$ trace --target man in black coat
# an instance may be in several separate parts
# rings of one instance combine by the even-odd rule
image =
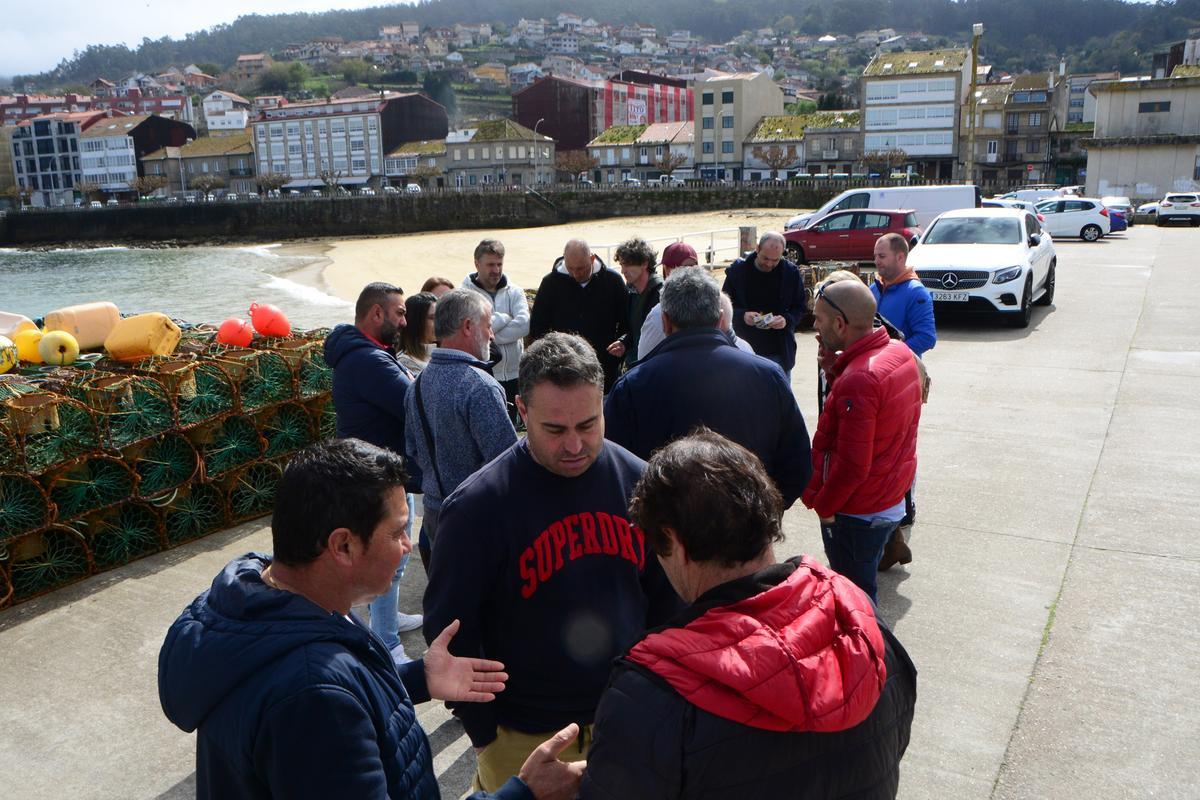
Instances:
[[[737,260],[727,269],[723,291],[730,296],[734,309],[733,327],[736,334],[750,344],[756,353],[778,363],[789,378],[796,356],[795,329],[805,312],[806,297],[803,277],[797,265],[784,257],[786,242],[779,232],[767,232],[761,237],[755,252]]]
[[[669,444],[653,456],[635,490],[629,513],[654,549],[673,587],[690,606],[661,628],[655,628],[618,660],[598,707],[580,800],[787,798],[794,800],[892,800],[899,789],[899,764],[909,742],[916,698],[916,671],[903,647],[877,620],[871,600],[849,580],[804,555],[777,563],[771,544],[782,540],[780,497],[757,458],[745,448],[707,430]]]
[[[529,339],[536,340],[553,331],[579,334],[591,345],[600,361],[605,377],[604,392],[609,392],[618,375],[621,359],[608,352],[608,347],[628,331],[627,301],[628,294],[625,282],[619,273],[605,265],[599,257],[593,254],[587,242],[581,239],[571,239],[566,243],[563,256],[556,261],[551,271],[541,281],[531,314]]]

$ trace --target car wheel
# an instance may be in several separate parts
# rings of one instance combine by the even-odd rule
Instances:
[[[1094,242],[1100,239],[1103,233],[1101,228],[1096,225],[1092,224],[1084,227],[1081,231],[1080,235],[1083,240],[1089,242]]]
[[[1200,226],[1200,218],[1194,218],[1191,220],[1191,224],[1193,227]]]
[[[1048,306],[1052,304],[1055,292],[1056,276],[1056,262],[1052,261],[1047,274],[1044,285],[1044,294],[1034,303],[1039,306]]]
[[[1026,280],[1020,304],[1020,310],[1016,312],[1009,312],[1008,321],[1011,327],[1022,329],[1027,328],[1031,322],[1032,314],[1032,300],[1031,300],[1033,288],[1032,281],[1032,273]]]
[[[802,249],[799,245],[789,242],[786,250],[787,258],[796,264],[802,264],[806,263],[804,257]]]

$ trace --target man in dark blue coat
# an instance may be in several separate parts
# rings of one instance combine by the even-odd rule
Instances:
[[[782,235],[776,232],[767,232],[761,237],[755,252],[737,260],[727,269],[723,290],[731,297],[734,309],[734,332],[750,344],[756,353],[778,363],[789,377],[795,362],[796,352],[795,329],[805,311],[805,289],[802,275],[794,263],[783,257],[786,243]]]
[[[351,438],[314,444],[293,458],[280,482],[272,525],[274,556],[250,554],[233,560],[171,626],[159,655],[159,696],[166,717],[186,732],[197,730],[196,788],[199,799],[439,798],[429,741],[417,722],[413,703],[434,699],[491,702],[507,681],[501,662],[451,656],[447,646],[460,625],[455,620],[433,641],[424,659],[396,667],[383,641],[351,614],[351,606],[385,592],[401,559],[410,552],[402,459],[394,453]],[[554,758],[573,740],[577,729],[570,725],[528,759],[519,774],[490,796],[506,800],[572,797],[582,770]]]
[[[617,382],[605,403],[606,437],[646,460],[655,450],[703,425],[746,447],[758,456],[789,506],[800,496],[811,475],[810,441],[802,415],[782,370],[767,359],[738,350],[729,334],[718,330],[720,291],[714,278],[701,267],[676,268],[667,280],[662,293],[662,315],[668,336],[647,358]]]

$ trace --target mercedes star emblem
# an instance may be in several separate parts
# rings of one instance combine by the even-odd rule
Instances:
[[[941,285],[948,290],[953,290],[959,283],[959,277],[954,272],[947,272],[941,279]]]

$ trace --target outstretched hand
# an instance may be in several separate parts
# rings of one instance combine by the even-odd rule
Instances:
[[[533,751],[520,769],[519,776],[529,787],[537,800],[569,800],[576,796],[587,762],[562,762],[557,758],[579,735],[579,726],[572,722]]]
[[[449,624],[430,645],[424,657],[425,677],[431,697],[440,700],[476,702],[489,702],[495,699],[495,693],[502,691],[508,677],[501,662],[484,659],[455,656],[448,651],[449,643],[460,627],[460,621],[456,619]]]

